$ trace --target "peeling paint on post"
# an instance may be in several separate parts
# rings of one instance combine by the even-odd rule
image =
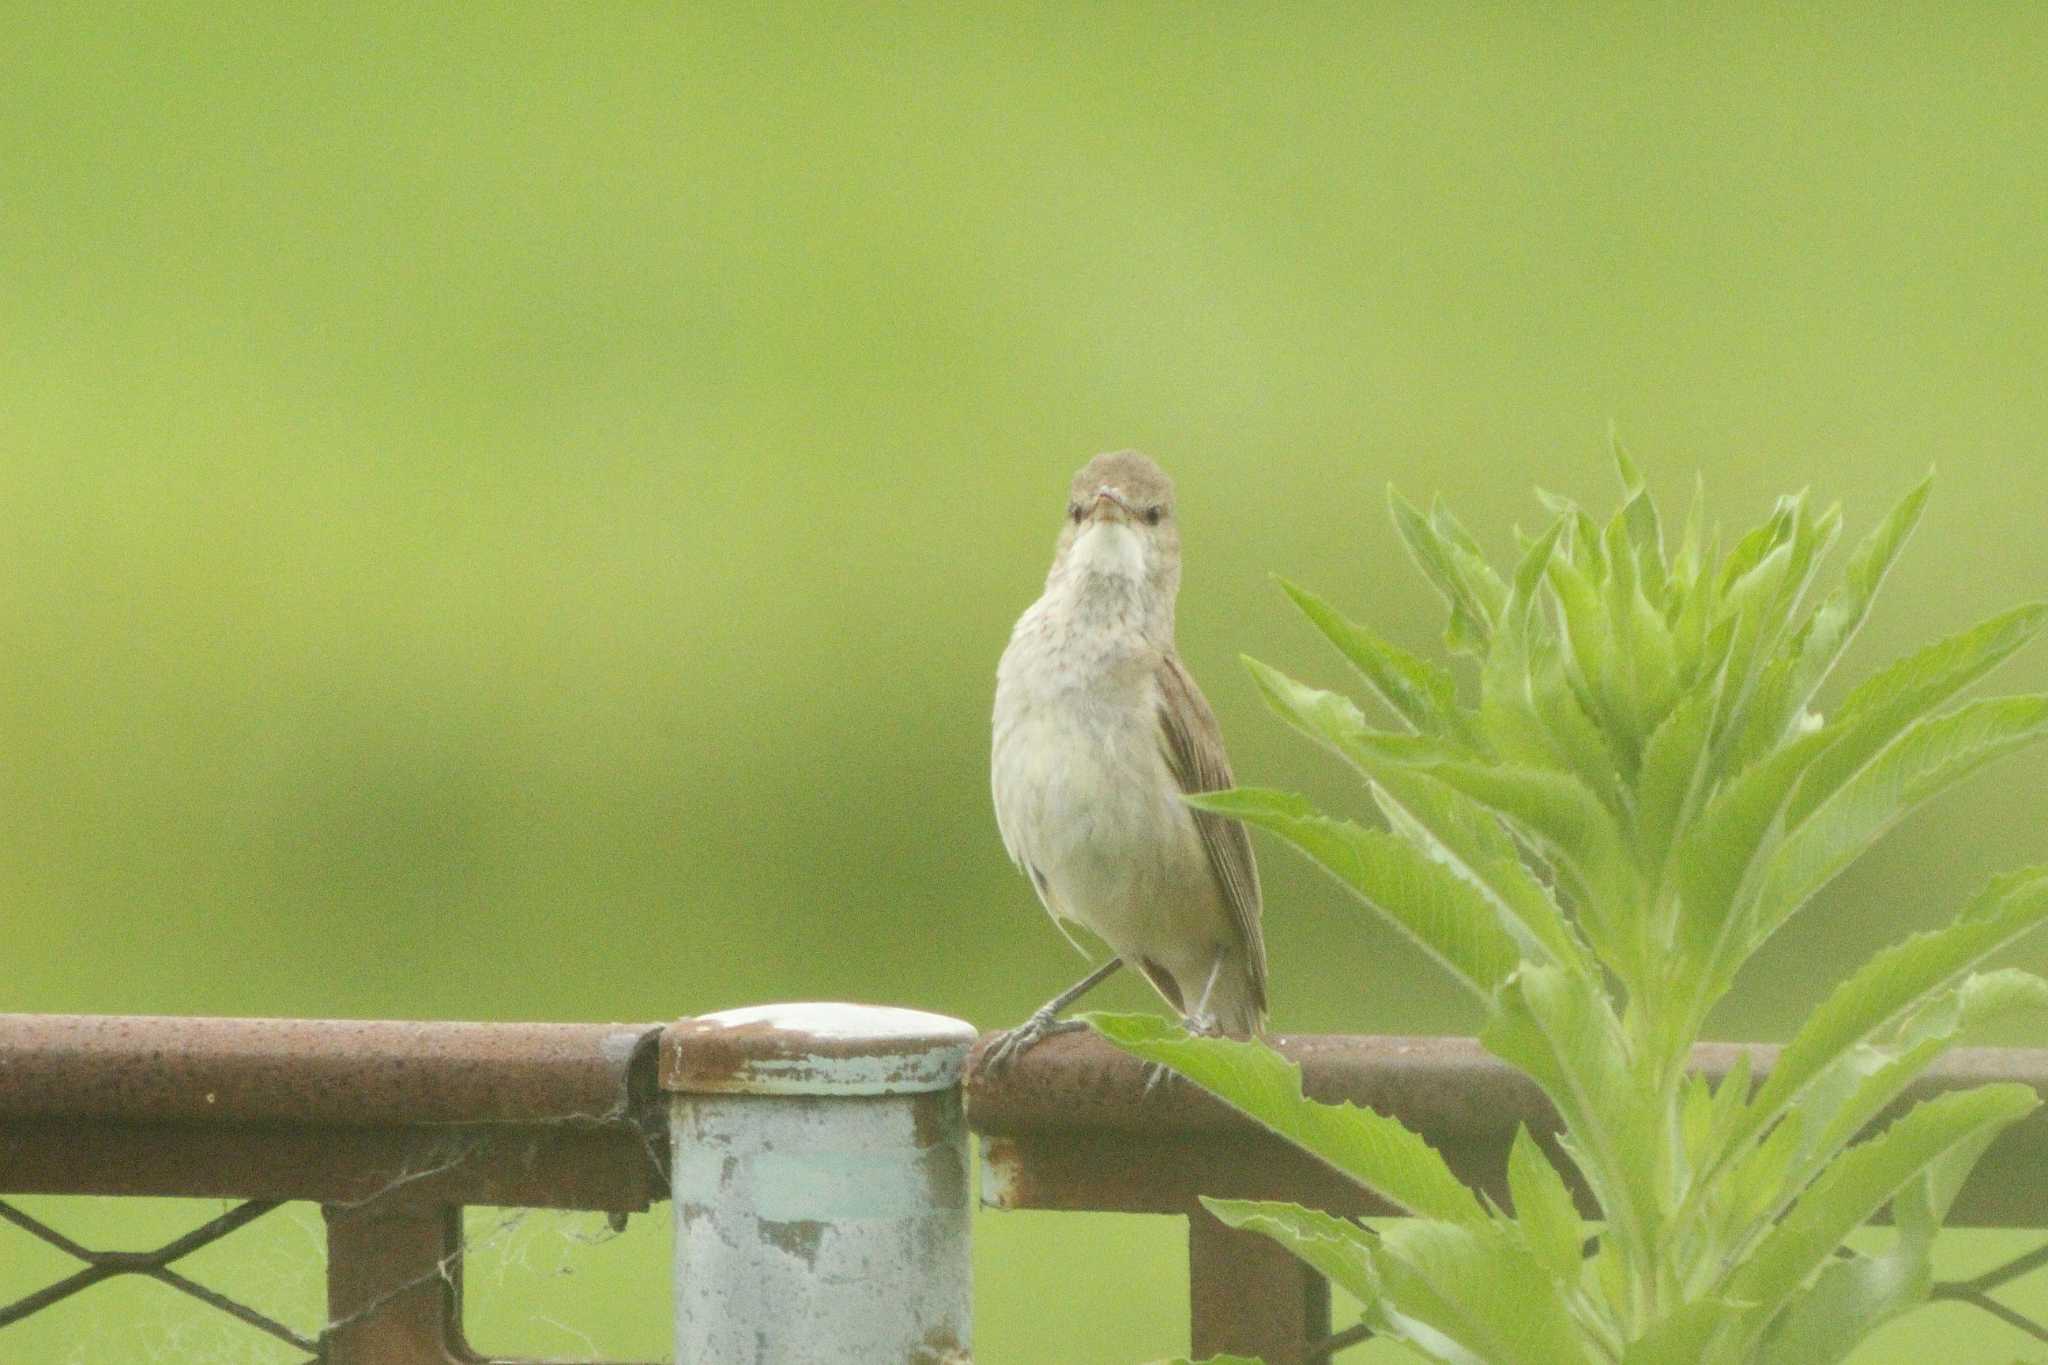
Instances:
[[[963,1365],[970,1360],[969,1153],[958,1079],[976,1032],[963,1021],[910,1010],[842,1004],[786,1004],[735,1010],[680,1021],[663,1038],[661,1081],[672,1097],[672,1190],[677,1222],[675,1309],[677,1365]]]

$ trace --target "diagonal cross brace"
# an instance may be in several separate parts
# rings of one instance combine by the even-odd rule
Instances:
[[[240,1204],[207,1223],[151,1251],[99,1251],[85,1247],[5,1201],[0,1201],[0,1218],[85,1263],[84,1269],[0,1308],[0,1328],[4,1328],[100,1282],[124,1274],[138,1274],[154,1279],[295,1347],[318,1354],[319,1344],[264,1314],[169,1269],[170,1263],[222,1238],[280,1206],[280,1201],[252,1200]]]

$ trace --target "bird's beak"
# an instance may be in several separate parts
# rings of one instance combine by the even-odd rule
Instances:
[[[1134,517],[1132,510],[1116,489],[1105,485],[1098,489],[1089,510],[1090,520],[1105,521],[1130,522]]]

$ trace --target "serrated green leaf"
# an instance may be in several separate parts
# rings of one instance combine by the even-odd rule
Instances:
[[[1749,1048],[1739,1049],[1728,1071],[1714,1092],[1709,1144],[1711,1150],[1719,1151],[1728,1141],[1752,1097],[1755,1087],[1752,1080],[1752,1062]]]
[[[1786,1176],[1786,1202],[1889,1106],[1939,1057],[1952,1048],[1982,1036],[1986,1028],[2015,1014],[2048,1008],[2048,981],[2014,969],[1975,976],[1923,1007],[1907,1022],[1897,1043],[1886,1047],[1857,1047],[1839,1058],[1809,1087],[1794,1111],[1801,1137]]]
[[[1741,1239],[1753,1238],[1764,1224],[1775,1222],[1803,1189],[1947,1050],[1981,1035],[1984,1029],[2017,1011],[2048,1005],[2048,982],[2016,970],[1972,977],[1915,1013],[1895,1042],[1880,1045],[1860,1044],[1844,1052],[1805,1086],[1766,1144],[1738,1166],[1732,1182],[1758,1195],[1760,1201],[1746,1206],[1747,1226],[1730,1225]],[[1925,1187],[1931,1220],[1946,1211],[1954,1189]]]
[[[1918,1105],[1876,1137],[1851,1148],[1833,1163],[1729,1275],[1727,1297],[1755,1305],[1751,1312],[1757,1333],[1825,1262],[1848,1234],[1880,1211],[1907,1183],[1956,1147],[1996,1133],[2039,1106],[2040,1099],[2026,1084],[2004,1083],[1942,1095]]]
[[[1463,737],[1465,723],[1457,705],[1455,681],[1447,670],[1408,652],[1366,631],[1310,592],[1282,579],[1281,587],[1309,619],[1349,661],[1381,700],[1415,731],[1425,734]]]
[[[1790,687],[1792,698],[1799,708],[1807,705],[1858,633],[1883,582],[1918,523],[1933,485],[1931,474],[1897,503],[1851,554],[1840,586],[1827,598],[1798,634]]]
[[[1709,690],[1697,690],[1682,696],[1653,731],[1645,745],[1637,779],[1637,836],[1642,858],[1649,865],[1661,868],[1668,863],[1673,845],[1697,804],[1704,799],[1715,700]]]
[[[1496,918],[1496,909],[1473,883],[1411,843],[1388,834],[1324,816],[1301,796],[1261,789],[1238,789],[1189,797],[1190,804],[1267,829],[1290,842],[1424,950],[1485,1002],[1521,960],[1517,945]]]
[[[1622,1365],[1720,1365],[1731,1357],[1715,1348],[1716,1341],[1725,1337],[1742,1318],[1742,1307],[1722,1299],[1708,1298],[1686,1302],[1648,1327],[1640,1337],[1629,1343],[1622,1356]]]
[[[1777,848],[1781,817],[1805,769],[1831,741],[1824,731],[1800,736],[1734,778],[1710,799],[1694,824],[1680,837],[1676,863],[1679,892],[1679,964],[1690,981],[1695,1004],[1684,1016],[1694,1025],[1733,978],[1734,971],[1747,956],[1748,906],[1762,861]]]
[[[1304,734],[1348,759],[1348,747],[1357,737],[1371,731],[1355,704],[1341,694],[1310,687],[1249,656],[1240,657],[1269,707]]]
[[[1614,463],[1626,496],[1633,498],[1645,488],[1645,480],[1639,468],[1627,451],[1619,436],[1617,424],[1610,419],[1607,431],[1607,439],[1610,456]]]
[[[1478,1228],[1411,1219],[1388,1226],[1373,1258],[1382,1294],[1367,1318],[1384,1323],[1388,1333],[1446,1360],[1485,1365],[1563,1365],[1590,1360],[1590,1346],[1574,1322],[1560,1290],[1531,1255],[1492,1226]]]
[[[1789,541],[1804,501],[1804,494],[1782,496],[1777,500],[1770,516],[1736,541],[1722,562],[1718,577],[1724,598],[1739,580],[1751,575],[1766,558]]]
[[[1396,785],[1403,770],[1421,772],[1510,819],[1541,845],[1553,849],[1587,899],[1599,893],[1609,905],[1626,893],[1629,863],[1612,823],[1597,798],[1567,774],[1459,761],[1454,751],[1419,737],[1394,736],[1370,730],[1354,705],[1340,695],[1306,686],[1248,657],[1244,661],[1269,704],[1299,730],[1336,751],[1372,779]]]
[[[1584,974],[1594,970],[1548,890],[1530,873],[1494,816],[1479,804],[1419,770],[1391,765],[1373,779],[1373,795],[1395,832],[1446,865],[1480,890],[1529,956]]]
[[[1422,748],[1387,743],[1383,737],[1355,734],[1345,746],[1346,755],[1368,775],[1378,777],[1394,765],[1417,768],[1492,811],[1542,852],[1579,892],[1581,920],[1598,945],[1605,937],[1603,929],[1640,888],[1629,850],[1623,845],[1614,821],[1596,795],[1573,775],[1546,769],[1464,761]]]
[[[1613,805],[1620,804],[1615,785],[1615,765],[1591,723],[1583,717],[1563,677],[1563,664],[1558,645],[1537,629],[1540,619],[1535,616],[1539,586],[1566,523],[1558,520],[1529,545],[1516,570],[1511,590],[1481,671],[1480,724],[1495,750],[1510,761],[1577,774]]]
[[[1731,742],[1723,740],[1727,766],[1739,768],[1768,755],[1802,719],[1792,712],[1792,682],[1795,662],[1781,649],[1777,656],[1763,665],[1753,682],[1744,717],[1742,733]]]
[[[1570,1192],[1559,1173],[1524,1126],[1518,1126],[1508,1163],[1508,1178],[1516,1225],[1528,1248],[1561,1285],[1576,1286],[1583,1266],[1584,1226]]]
[[[1570,1152],[1610,1222],[1610,1233],[1637,1248],[1649,1245],[1658,1193],[1653,1122],[1645,1106],[1654,1099],[1639,1083],[1622,1030],[1602,992],[1590,982],[1547,967],[1526,966],[1500,990],[1496,1010],[1480,1033],[1481,1046],[1531,1077],[1543,1089],[1563,1119]]]
[[[1623,788],[1623,761],[1616,755],[1604,731],[1586,710],[1583,698],[1566,674],[1560,645],[1547,641],[1532,660],[1530,688],[1535,718],[1547,734],[1553,765],[1579,778],[1619,820],[1624,820],[1631,804]]]
[[[1614,1323],[1623,1321],[1637,1311],[1630,1266],[1611,1237],[1602,1237],[1588,1263],[1586,1278],[1588,1290],[1605,1308],[1607,1321]]]
[[[1558,519],[1527,546],[1518,564],[1497,617],[1495,638],[1482,665],[1482,696],[1526,709],[1533,642],[1531,627],[1537,589],[1567,523]]]
[[[1529,615],[1538,600],[1538,592],[1545,579],[1549,563],[1569,525],[1568,519],[1560,517],[1554,519],[1525,545],[1511,577],[1501,611],[1503,622],[1513,617],[1519,627],[1526,629]]]
[[[1833,991],[1786,1045],[1734,1137],[1740,1141],[1778,1120],[1817,1076],[1851,1048],[1877,1035],[1935,992],[1954,983],[1976,965],[2048,920],[2048,868],[2036,868],[1997,879],[1946,929],[1916,934],[1877,953]]]
[[[1647,599],[1661,610],[1665,588],[1664,542],[1661,522],[1654,498],[1645,487],[1626,501],[1621,514],[1638,561],[1638,580]]]
[[[1913,808],[1992,761],[2048,735],[2048,697],[1989,698],[1911,726],[1789,834],[1767,865],[1749,942],[1758,944]]]
[[[1731,1245],[1771,1221],[1787,1201],[1788,1174],[1799,1151],[1802,1136],[1796,1125],[1780,1124],[1755,1145],[1744,1159],[1714,1179],[1720,1187],[1717,1191],[1722,1215],[1715,1239],[1721,1245]]]
[[[1506,590],[1465,536],[1463,545],[1448,537],[1439,517],[1427,518],[1390,487],[1389,503],[1394,522],[1414,561],[1444,597],[1453,614],[1446,641],[1456,652],[1481,653],[1491,638],[1495,614]]]
[[[1579,509],[1576,501],[1564,495],[1556,493],[1539,485],[1533,489],[1534,495],[1542,507],[1551,515],[1569,518],[1575,517]]]
[[[1672,603],[1676,608],[1672,623],[1672,632],[1684,664],[1684,675],[1695,683],[1714,676],[1717,664],[1709,658],[1708,643],[1717,622],[1723,622],[1715,560],[1719,552],[1720,534],[1717,526],[1699,554],[1698,566],[1691,576],[1689,589]],[[1732,621],[1726,623],[1732,638]],[[1699,512],[1699,502],[1695,500],[1695,513]]]
[[[1693,491],[1677,550],[1671,557],[1668,579],[1674,590],[1690,593],[1696,589],[1701,569],[1705,492],[1703,475],[1696,470]],[[1667,613],[1675,623],[1680,604],[1675,601],[1667,602]]]
[[[1601,581],[1573,558],[1554,554],[1548,567],[1548,582],[1557,608],[1564,672],[1587,710],[1611,736],[1621,734],[1628,729],[1628,707],[1616,688],[1613,659],[1615,647],[1613,626],[1603,605]]]
[[[1712,1087],[1704,1074],[1695,1072],[1688,1075],[1682,1084],[1679,1110],[1682,1150],[1690,1160],[1707,1151],[1713,1129]]]
[[[1720,731],[1735,738],[1731,751],[1738,763],[1765,752],[1789,724],[1789,668],[1779,654],[1780,643],[1791,633],[1791,622],[1840,526],[1840,507],[1831,507],[1816,518],[1807,517],[1803,495],[1791,501],[1791,535],[1728,590],[1727,606],[1737,614],[1728,663],[1730,686],[1724,689]]]
[[[1639,618],[1634,605],[1640,594],[1636,548],[1630,543],[1621,512],[1611,519],[1603,535],[1603,548],[1610,569],[1600,603],[1614,642],[1607,688],[1615,714],[1623,723],[1609,735],[1610,742],[1631,770],[1651,723],[1647,716],[1647,688],[1640,672],[1642,653],[1635,629]]]
[[[1373,1237],[1360,1226],[1327,1213],[1280,1201],[1236,1200],[1203,1197],[1201,1202],[1208,1211],[1228,1227],[1256,1232],[1275,1241],[1366,1305],[1379,1297],[1372,1263]]]
[[[2036,635],[2048,621],[2048,605],[2030,604],[2001,614],[1895,662],[1851,691],[1830,722],[1839,738],[1806,777],[1787,815],[1796,824],[1850,780],[1899,734],[1997,666]]]
[[[1645,736],[1671,708],[1678,696],[1680,683],[1680,661],[1678,644],[1655,601],[1639,588],[1626,604],[1632,618],[1629,634],[1633,657],[1639,731]]]
[[[1304,1097],[1299,1068],[1261,1042],[1192,1036],[1156,1016],[1093,1013],[1081,1016],[1110,1042],[1143,1059],[1164,1064],[1221,1097],[1272,1131],[1413,1214],[1452,1222],[1485,1224],[1489,1217],[1479,1201],[1424,1139],[1392,1118],[1348,1103],[1324,1104]]]
[[[1454,515],[1439,494],[1431,500],[1429,523],[1433,532],[1449,550],[1461,573],[1465,575],[1474,594],[1492,618],[1498,619],[1506,594],[1506,587],[1488,561],[1482,549]]]
[[[1774,1323],[1760,1345],[1757,1365],[1839,1365],[1879,1327],[1926,1300],[1934,1281],[1928,1245],[1902,1237],[1892,1251],[1878,1256],[1856,1255],[1825,1265],[1811,1288],[1794,1300]]]

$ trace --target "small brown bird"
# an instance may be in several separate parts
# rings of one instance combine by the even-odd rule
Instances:
[[[999,666],[993,721],[992,785],[998,825],[1011,858],[1027,873],[1056,925],[1081,924],[1117,955],[1047,1004],[985,1054],[985,1066],[998,1071],[1043,1037],[1079,1025],[1055,1023],[1059,1012],[1127,962],[1141,972],[1193,1030],[1246,1037],[1262,1030],[1268,1001],[1259,880],[1247,833],[1239,822],[1190,808],[1181,796],[1234,784],[1214,715],[1174,649],[1174,622],[1181,563],[1173,484],[1151,460],[1134,450],[1093,458],[1073,479],[1055,555],[1042,596],[1019,618]]]

